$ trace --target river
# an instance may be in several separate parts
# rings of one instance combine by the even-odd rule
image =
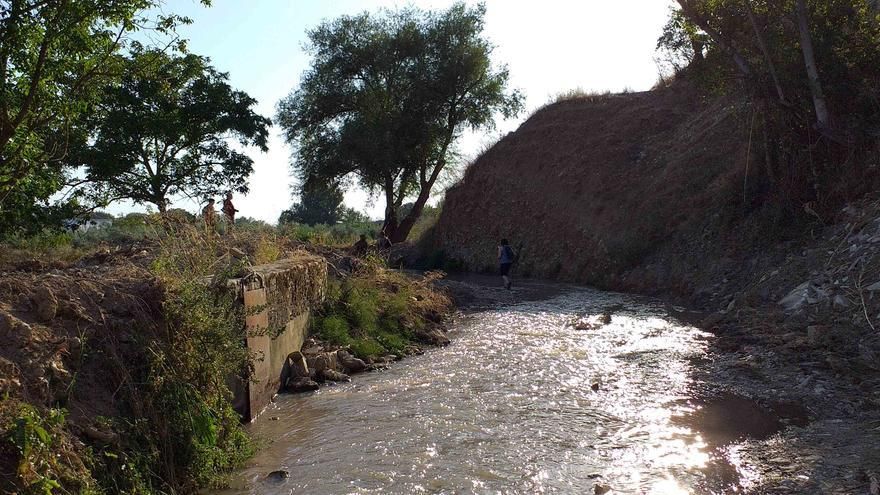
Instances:
[[[248,429],[263,444],[257,456],[231,480],[231,488],[217,494],[545,493],[598,493],[610,487],[617,493],[725,493],[748,490],[756,475],[753,469],[736,456],[737,434],[718,445],[704,436],[694,413],[701,408],[698,395],[714,386],[695,378],[694,369],[705,356],[710,335],[672,317],[666,305],[639,298],[564,285],[528,281],[508,292],[498,288],[496,279],[455,282],[477,296],[450,325],[451,345],[397,363],[387,371],[357,375],[351,383],[327,387],[310,394],[283,396]],[[266,476],[275,469],[289,472],[289,478]],[[603,313],[612,316],[608,324],[601,323]]]

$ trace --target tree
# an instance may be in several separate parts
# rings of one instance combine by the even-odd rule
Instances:
[[[64,165],[69,139],[78,132],[74,124],[95,100],[99,88],[120,74],[116,54],[129,43],[128,34],[139,29],[153,29],[165,34],[172,34],[175,26],[190,20],[176,15],[162,15],[153,19],[144,18],[142,12],[159,4],[160,0],[0,0],[0,233],[33,226],[66,210],[65,205],[49,208],[49,198],[66,184],[68,177]]]
[[[858,156],[868,154],[880,128],[880,106],[877,102],[877,82],[880,78],[880,18],[873,0],[678,0],[679,8],[660,41],[663,47],[681,54],[681,41],[695,28],[706,37],[706,57],[712,64],[693,68],[698,80],[709,80],[713,88],[738,93],[753,104],[751,122],[759,122],[756,130],[764,139],[764,181],[779,188],[775,197],[783,198],[798,208],[806,201],[817,201],[831,205],[846,195],[871,187],[874,173],[860,165],[872,159]]]
[[[830,123],[829,114],[820,76],[818,71],[810,28],[808,11],[804,0],[796,0],[796,5],[798,28],[803,56],[816,115],[818,125],[824,129],[828,128]]]
[[[482,36],[485,6],[469,8],[460,2],[446,11],[428,12],[413,8],[374,15],[345,16],[323,24],[309,33],[309,49],[314,58],[311,69],[304,74],[299,88],[279,103],[277,118],[295,152],[294,170],[302,177],[314,177],[328,182],[350,178],[369,191],[382,191],[386,202],[384,228],[394,242],[405,241],[440,176],[453,159],[453,145],[464,129],[492,128],[496,114],[511,118],[522,108],[522,95],[507,90],[509,75],[505,66],[495,67],[490,59],[492,45]],[[400,207],[407,198],[414,198],[414,208],[401,220]]]
[[[167,209],[170,197],[181,194],[197,197],[211,196],[227,190],[247,193],[247,179],[253,170],[253,160],[230,145],[234,139],[240,146],[255,146],[263,151],[267,150],[269,120],[255,113],[252,108],[257,102],[245,93],[231,88],[226,74],[218,72],[203,58],[195,55],[173,56],[159,50],[136,50],[124,63],[125,73],[120,82],[105,87],[88,126],[92,129],[87,146],[74,155],[75,164],[84,166],[94,194],[103,204],[120,199],[130,199],[137,203],[153,203],[162,213]]]
[[[309,225],[315,225],[319,224],[332,225],[338,223],[344,212],[343,203],[343,193],[337,184],[331,184],[318,180],[307,180],[300,189],[300,201],[289,210],[284,210],[279,219],[279,223],[297,223]]]

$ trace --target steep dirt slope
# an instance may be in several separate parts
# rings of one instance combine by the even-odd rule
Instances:
[[[534,114],[519,129],[504,138],[469,167],[461,183],[449,190],[430,247],[476,271],[494,266],[498,238],[508,237],[514,245],[523,244],[519,274],[617,287],[619,274],[634,266],[669,239],[671,233],[694,228],[710,212],[740,202],[743,170],[746,166],[749,115],[730,102],[716,99],[708,102],[684,81],[671,87],[648,92],[579,98],[552,104]]]
[[[750,142],[752,115],[748,109],[722,99],[702,99],[681,80],[671,88],[644,93],[564,101],[541,110],[475,162],[459,185],[449,191],[436,227],[423,246],[434,260],[471,270],[495,269],[495,246],[500,236],[522,245],[521,262],[513,273],[574,281],[611,289],[657,295],[706,312],[697,324],[715,335],[710,341],[711,363],[698,366],[698,373],[750,381],[731,389],[760,401],[778,399],[781,389],[809,410],[810,425],[803,429],[789,428],[769,454],[774,460],[791,458],[792,466],[777,466],[765,473],[753,493],[874,493],[880,485],[880,450],[874,433],[880,417],[880,195],[875,191],[836,210],[827,208],[819,214],[807,207],[780,212],[756,185],[764,150]]]

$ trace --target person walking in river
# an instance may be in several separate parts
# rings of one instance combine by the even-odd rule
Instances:
[[[498,260],[500,268],[500,273],[504,282],[504,287],[508,290],[510,290],[512,286],[509,273],[515,259],[515,253],[508,240],[506,239],[501,239],[498,249]]]

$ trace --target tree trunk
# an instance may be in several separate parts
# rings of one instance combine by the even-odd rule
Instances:
[[[382,230],[388,238],[395,242],[395,237],[398,225],[397,211],[395,207],[394,194],[395,190],[393,178],[386,178],[384,190],[386,198],[385,218],[383,223]]]
[[[406,241],[413,227],[420,217],[426,203],[429,198],[431,187],[421,189],[419,195],[412,208],[405,218],[399,224],[393,236],[389,236],[393,243],[397,243]]]
[[[765,39],[757,23],[754,12],[751,5],[751,0],[746,0],[746,12],[755,34],[758,45],[765,59],[779,100],[783,105],[788,106],[788,104],[773,61]]]
[[[704,53],[703,55],[704,43],[697,39],[691,39],[691,45],[694,53],[692,63],[697,64],[701,64],[704,60]]]
[[[809,21],[807,8],[804,0],[797,0],[796,4],[798,27],[803,55],[816,115],[818,127],[821,129],[828,129],[830,124],[829,119],[829,113],[817,67],[812,39],[809,28]]]

